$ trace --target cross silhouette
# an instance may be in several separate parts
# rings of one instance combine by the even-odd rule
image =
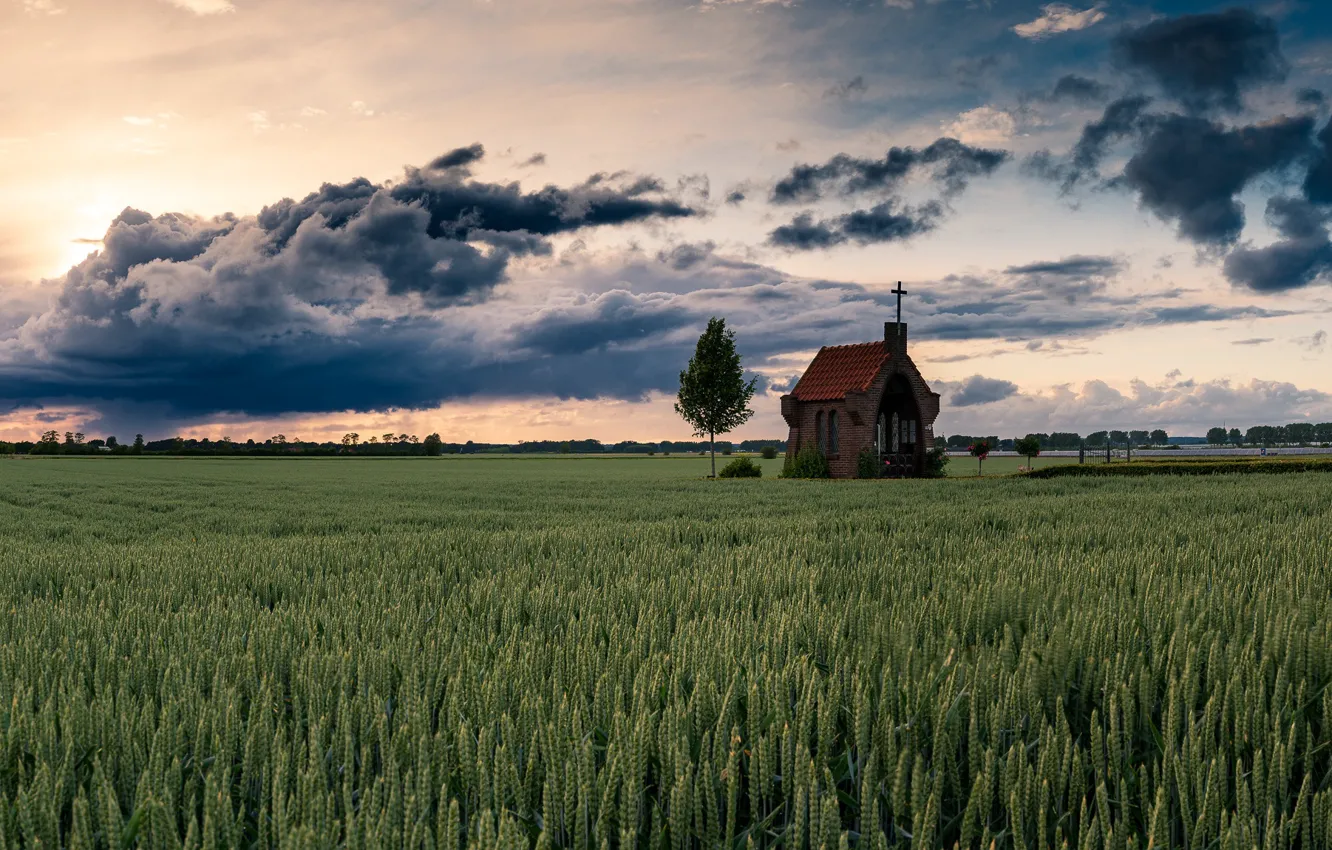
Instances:
[[[901,318],[902,296],[909,293],[902,288],[902,282],[898,280],[896,289],[890,291],[897,296],[897,323],[901,325]]]

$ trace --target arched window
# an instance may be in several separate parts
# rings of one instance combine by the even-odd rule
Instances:
[[[815,427],[816,433],[816,444],[819,451],[825,454],[827,453],[826,437],[824,415],[821,410],[816,413]]]
[[[829,454],[834,455],[839,453],[839,440],[838,415],[836,411],[832,411],[829,415]]]

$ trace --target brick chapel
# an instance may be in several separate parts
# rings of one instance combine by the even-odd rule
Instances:
[[[827,457],[832,477],[851,478],[857,475],[858,455],[864,446],[874,450],[883,477],[913,477],[923,472],[927,453],[933,446],[933,424],[940,410],[939,394],[932,392],[907,353],[907,324],[899,322],[885,322],[884,341],[822,347],[791,392],[781,397],[781,412],[790,428],[786,452],[792,457],[803,446],[814,442]]]

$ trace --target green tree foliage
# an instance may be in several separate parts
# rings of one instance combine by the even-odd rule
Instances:
[[[1150,432],[1149,438],[1152,445],[1159,446],[1166,446],[1169,442],[1169,435],[1164,429],[1155,429]]]
[[[1079,434],[1072,432],[1054,432],[1049,435],[1049,439],[1042,442],[1042,448],[1052,450],[1075,450],[1080,448],[1082,439]]]
[[[695,353],[685,370],[680,373],[680,387],[674,410],[692,427],[695,436],[707,436],[712,456],[712,476],[716,475],[715,454],[715,436],[729,432],[750,419],[754,412],[747,407],[755,392],[756,379],[745,382],[740,356],[736,350],[734,332],[726,329],[725,320],[713,317],[698,341]]]
[[[777,456],[777,448],[774,446],[768,445],[761,448],[761,457],[764,459],[775,459]]]
[[[443,443],[438,433],[430,433],[424,440],[422,444],[426,454],[430,456],[437,456],[441,454]]]
[[[140,455],[143,453],[145,444],[144,438],[142,434],[136,434],[136,435],[131,448],[131,453],[135,455]]]
[[[1229,442],[1235,446],[1241,446],[1243,442],[1243,438],[1238,428],[1231,428],[1228,433],[1227,438]]]
[[[1206,440],[1209,445],[1225,445],[1228,441],[1227,432],[1225,428],[1221,427],[1213,427],[1208,430],[1206,434]]]
[[[1028,466],[1032,464],[1034,458],[1040,454],[1041,450],[1041,443],[1036,435],[1028,435],[1015,441],[1015,452],[1028,458]]]

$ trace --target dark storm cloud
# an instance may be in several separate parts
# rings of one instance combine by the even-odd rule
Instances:
[[[1132,190],[1143,207],[1177,226],[1179,235],[1195,243],[1211,247],[1229,247],[1239,238],[1245,223],[1244,209],[1237,196],[1261,177],[1282,175],[1310,160],[1315,150],[1310,136],[1314,126],[1311,116],[1281,116],[1250,125],[1231,126],[1200,116],[1175,113],[1149,113],[1150,98],[1132,94],[1108,105],[1101,118],[1086,125],[1068,155],[1061,158],[1044,150],[1026,161],[1027,171],[1059,183],[1062,192],[1071,192],[1078,184],[1089,183]],[[1115,144],[1128,140],[1131,154],[1122,172],[1105,179],[1099,169]],[[1332,183],[1332,168],[1318,161],[1308,173],[1305,192],[1311,195],[1322,193],[1324,182]],[[1327,166],[1327,178],[1319,169]],[[1332,199],[1332,184],[1326,190]]]
[[[1232,128],[1198,117],[1169,115],[1154,120],[1142,145],[1125,166],[1121,182],[1137,192],[1141,204],[1165,220],[1177,223],[1180,235],[1196,243],[1222,245],[1234,243],[1244,226],[1243,208],[1235,197],[1255,178],[1291,166],[1310,151],[1309,136],[1314,123],[1310,117],[1276,118],[1261,124]]]
[[[1070,102],[1080,105],[1088,105],[1103,102],[1109,92],[1109,87],[1095,80],[1075,74],[1067,74],[1058,80],[1047,98],[1052,102]]]
[[[1231,252],[1224,264],[1225,274],[1232,283],[1260,292],[1281,292],[1332,279],[1332,242],[1328,227],[1332,214],[1332,120],[1318,133],[1316,149],[1301,186],[1303,197],[1275,197],[1268,200],[1267,214],[1268,221],[1281,238],[1268,246],[1256,248],[1246,245]]]
[[[469,146],[458,148],[444,154],[429,163],[427,168],[431,170],[447,170],[465,167],[482,159],[485,153],[483,144],[475,143]]]
[[[517,342],[525,348],[546,355],[571,355],[642,342],[658,335],[694,324],[698,319],[693,313],[666,297],[645,297],[618,289],[573,305],[550,309],[539,314],[531,321],[516,327]]]
[[[1276,24],[1272,18],[1244,8],[1233,8],[1217,13],[1186,15],[1153,21],[1139,28],[1126,30],[1115,38],[1113,48],[1117,59],[1127,68],[1142,71],[1157,82],[1162,90],[1193,112],[1203,112],[1214,109],[1236,112],[1242,109],[1242,92],[1259,85],[1284,81],[1288,72],[1288,66],[1281,52]]]
[[[1272,198],[1268,204],[1268,220],[1281,237],[1280,241],[1261,248],[1242,247],[1230,252],[1224,263],[1225,276],[1233,283],[1260,292],[1279,292],[1303,287],[1332,274],[1332,246],[1327,227],[1327,214],[1300,198]]]
[[[1100,179],[1100,166],[1112,144],[1133,136],[1140,131],[1146,108],[1152,103],[1151,98],[1140,95],[1131,95],[1116,100],[1108,105],[1100,118],[1085,125],[1078,139],[1066,159],[1060,160],[1047,150],[1036,153],[1025,162],[1026,170],[1040,177],[1060,183],[1062,191],[1070,192],[1080,183]]]
[[[867,159],[839,153],[823,164],[798,164],[774,186],[770,198],[772,203],[782,205],[817,201],[834,188],[843,196],[895,191],[913,171],[929,169],[932,180],[942,185],[946,194],[956,194],[964,190],[970,178],[989,175],[1009,158],[1009,152],[969,146],[951,137],[941,137],[923,149],[911,147],[893,147],[880,159]]]
[[[841,100],[846,100],[866,94],[868,87],[863,76],[859,75],[844,82],[840,82],[832,86],[823,93],[826,98]]]
[[[1069,304],[1104,291],[1110,281],[1123,270],[1123,263],[1113,257],[1074,255],[1054,261],[1046,261],[1007,267],[1005,274],[1017,280],[1023,289],[1041,291],[1052,296],[1062,298]]]
[[[1005,273],[1011,275],[1045,275],[1075,278],[1114,275],[1122,269],[1122,263],[1114,257],[1076,255],[1053,261],[1044,261],[1009,267],[1005,269]]]
[[[235,228],[236,218],[229,215],[207,220],[171,213],[156,217],[132,208],[126,208],[111,223],[101,242],[102,248],[95,261],[80,267],[87,277],[109,282],[125,277],[131,267],[155,261],[184,262],[201,255],[212,242]]]
[[[1303,192],[1306,199],[1317,204],[1332,205],[1332,118],[1324,126],[1317,136],[1318,150],[1303,183]]]
[[[950,404],[957,407],[965,407],[991,403],[1005,399],[1017,393],[1018,389],[1017,385],[1007,380],[988,378],[978,375],[974,375],[962,381],[960,387],[952,393],[949,399]]]
[[[519,164],[519,167],[534,167],[544,165],[547,163],[547,155],[544,153],[538,152]]]
[[[913,172],[927,171],[932,182],[939,186],[944,200],[963,192],[971,178],[990,175],[1010,157],[1006,151],[974,147],[944,136],[924,148],[894,147],[881,159],[867,159],[839,153],[823,164],[799,164],[774,185],[769,202],[779,205],[818,201],[833,190],[843,198],[877,194],[885,198],[874,206],[831,217],[820,218],[805,210],[769,233],[768,244],[792,250],[828,249],[846,244],[864,245],[904,240],[934,230],[948,210],[942,200],[931,200],[912,207],[903,203],[897,192]]]
[[[548,235],[589,227],[695,214],[653,178],[621,173],[595,175],[578,185],[525,192],[517,185],[472,181],[465,168],[481,156],[479,145],[445,154],[425,169],[409,169],[403,181],[381,186],[362,180],[326,185],[299,202],[284,199],[254,217],[203,219],[173,213],[155,217],[129,208],[112,221],[98,251],[51,284],[52,307],[0,325],[0,396],[29,408],[45,398],[93,398],[168,410],[187,417],[227,411],[250,414],[421,406],[476,392],[533,391],[543,383],[555,394],[618,392],[652,370],[652,364],[615,364],[626,355],[610,352],[603,363],[580,363],[574,372],[552,374],[532,348],[501,349],[478,361],[477,327],[454,311],[483,304],[517,256],[549,254]],[[624,313],[607,304],[581,321],[583,329],[601,329],[601,349],[624,333],[666,327],[670,309],[615,330]],[[553,350],[572,326],[569,322],[531,333],[536,349]]]
[[[1323,92],[1315,88],[1303,88],[1297,92],[1296,98],[1296,102],[1301,105],[1307,106],[1320,107],[1326,103],[1326,98]]]
[[[6,403],[29,407],[58,400],[183,422],[228,412],[255,416],[432,407],[452,398],[635,398],[672,390],[707,317],[724,314],[737,330],[746,365],[791,371],[783,359],[818,346],[876,338],[895,303],[887,287],[793,278],[775,269],[702,251],[684,268],[631,253],[621,265],[554,265],[537,285],[520,286],[488,301],[425,311],[388,297],[365,277],[344,278],[287,250],[276,256],[254,250],[267,236],[254,222],[245,220],[195,261],[138,266],[116,286],[62,286],[58,305],[29,319],[16,336],[0,339],[0,386]],[[1028,278],[1082,270],[1109,273],[1108,264],[1068,259],[1017,266],[1021,273],[915,283],[908,313],[916,339],[1029,341],[1094,336],[1127,327],[1269,317],[1282,313],[1247,307],[1188,306],[1148,295],[1089,294],[1070,304],[1058,291],[1028,284]]]
[[[697,243],[682,243],[658,252],[657,257],[658,261],[669,265],[677,271],[683,271],[695,267],[709,258],[716,249],[716,244],[710,240]]]
[[[862,245],[905,240],[934,229],[943,214],[943,207],[935,201],[915,207],[902,207],[890,200],[868,209],[859,210],[827,219],[817,220],[809,213],[798,214],[789,224],[773,229],[769,237],[769,243],[775,246],[795,250],[811,250],[831,248],[848,243]]]
[[[372,197],[386,196],[398,204],[418,207],[428,215],[424,234],[431,239],[491,241],[488,234],[521,232],[543,237],[587,227],[625,224],[656,217],[668,218],[692,216],[696,211],[674,198],[665,196],[663,184],[656,178],[625,173],[599,173],[568,189],[550,185],[533,192],[524,192],[518,183],[490,183],[472,180],[465,166],[477,161],[484,153],[478,144],[442,155],[425,169],[409,169],[403,180],[382,188],[361,177],[344,185],[326,184],[297,203],[289,198],[261,210],[257,221],[271,236],[274,249],[282,249],[306,220],[318,215],[327,229],[340,230],[369,204]]]

